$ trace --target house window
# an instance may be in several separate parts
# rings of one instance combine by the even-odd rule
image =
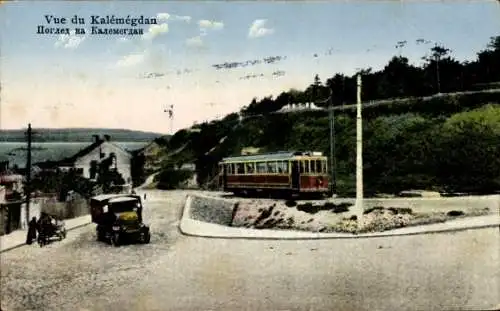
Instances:
[[[90,179],[94,179],[96,178],[97,170],[97,165],[98,167],[97,161],[94,160],[90,162],[89,175]]]
[[[115,169],[117,168],[117,162],[116,155],[113,151],[113,153],[110,153],[111,163],[111,167]]]

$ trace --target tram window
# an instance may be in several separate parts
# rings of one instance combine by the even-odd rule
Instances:
[[[303,161],[305,162],[305,173],[309,173],[310,172],[309,167],[309,163],[310,161],[308,160]]]
[[[221,170],[224,167],[225,174],[231,174],[231,165],[229,164],[225,164],[221,166]],[[222,170],[221,171],[222,173]]]
[[[316,167],[316,173],[323,173],[322,165],[322,161],[321,160],[317,160],[315,161]]]
[[[236,166],[236,174],[244,174],[244,167],[243,163],[237,163]]]
[[[323,173],[327,173],[327,163],[324,159],[322,162],[323,166],[322,164],[322,171]]]
[[[233,162],[233,164],[230,164],[231,168],[231,174],[236,174],[236,166]]]
[[[280,161],[278,162],[277,163],[278,173],[283,174],[281,173],[286,173],[286,167],[285,162],[281,161]]]
[[[246,166],[246,173],[249,174],[253,174],[255,172],[255,168],[254,163],[247,163]]]
[[[304,173],[305,171],[305,161],[300,161],[300,173]]]
[[[315,160],[311,160],[309,161],[310,163],[310,173],[316,173]]]
[[[267,167],[265,162],[260,162],[256,163],[257,174],[258,173],[265,173],[267,172],[266,167]]]
[[[283,161],[281,162],[282,166],[282,170],[284,174],[285,173],[287,174],[289,172],[288,167],[289,163],[288,165],[288,161]]]
[[[277,172],[276,167],[276,162],[267,162],[267,172],[270,173],[275,173]]]

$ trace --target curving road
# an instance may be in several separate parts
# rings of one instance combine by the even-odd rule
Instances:
[[[182,236],[177,230],[177,225],[186,191],[161,192],[148,190],[146,220],[152,227],[152,239],[150,245],[131,245],[115,248],[95,240],[94,225],[71,231],[67,239],[44,248],[36,246],[24,247],[1,254],[1,310],[124,310],[367,310],[464,310],[483,309],[500,303],[500,240],[499,229],[487,229],[435,235],[356,240],[269,241],[194,238]]]

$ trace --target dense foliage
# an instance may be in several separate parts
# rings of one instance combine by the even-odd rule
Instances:
[[[156,175],[154,181],[158,183],[156,188],[166,190],[173,189],[181,187],[192,175],[193,173],[188,170],[182,169],[173,162],[171,161],[166,161],[160,173]]]
[[[441,93],[459,92],[491,87],[491,83],[497,87],[500,80],[500,36],[492,38],[486,48],[478,53],[475,61],[461,63],[451,56],[452,51],[442,46],[437,45],[431,48],[428,56],[422,57],[425,61],[421,67],[410,64],[409,59],[403,56],[394,56],[382,70],[373,72],[371,68],[365,69],[360,71],[363,77],[363,85],[362,94],[363,102],[390,98],[407,97],[421,97]],[[242,112],[246,115],[262,114],[278,110],[290,102],[308,102],[326,98],[330,88],[333,92],[333,105],[354,104],[356,101],[356,75],[348,76],[338,73],[322,84],[317,75],[312,83],[303,91],[292,90],[282,93],[274,99],[270,97],[266,97],[258,101],[254,99]]]
[[[60,201],[64,201],[70,191],[74,191],[86,198],[89,198],[94,195],[97,184],[89,180],[78,175],[75,171],[63,172],[59,170],[52,171],[44,171],[34,176],[31,185],[31,190],[44,193],[55,193]]]

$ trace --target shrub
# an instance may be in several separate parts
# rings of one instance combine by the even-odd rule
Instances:
[[[163,170],[155,177],[155,181],[158,181],[158,185],[157,188],[160,189],[165,190],[178,188],[181,184],[191,177],[192,172],[188,170],[177,170],[170,168],[168,168]]]

